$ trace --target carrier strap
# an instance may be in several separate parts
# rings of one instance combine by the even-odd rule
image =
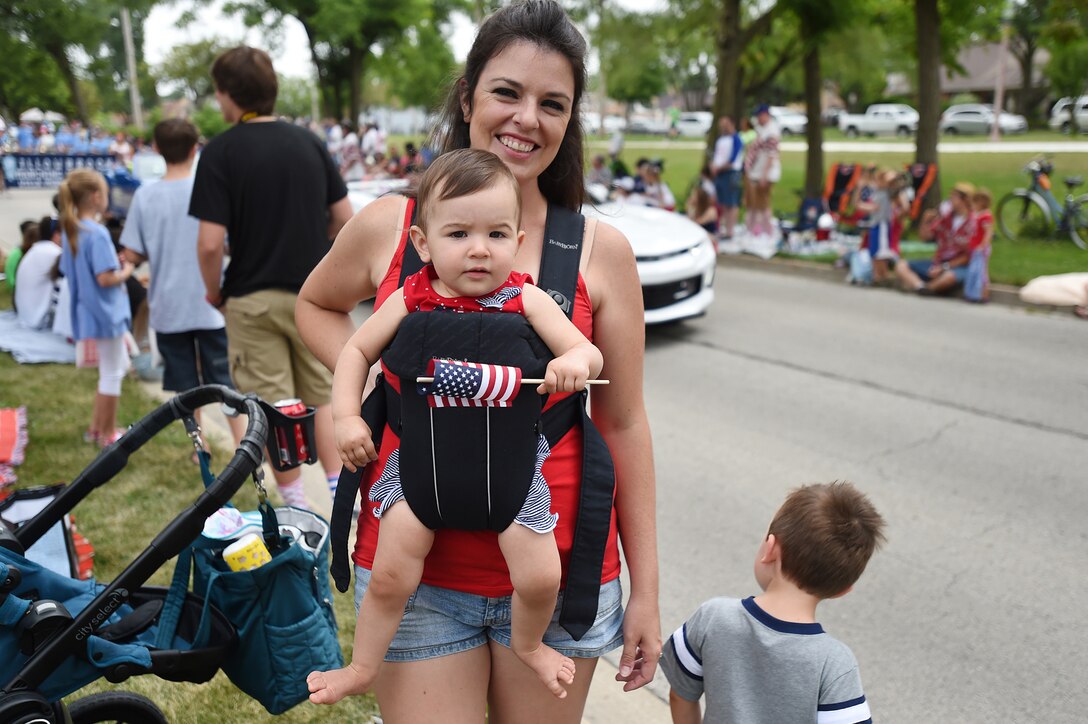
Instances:
[[[572,317],[585,230],[585,217],[579,213],[554,204],[549,204],[545,226],[544,243],[536,286],[547,292],[568,317]]]
[[[408,237],[408,231],[406,227],[405,231],[404,250],[402,257],[398,288],[403,287],[407,277],[421,270],[424,265],[414,245]],[[407,197],[406,216],[408,220],[407,227],[415,224],[417,207],[415,197]]]
[[[360,491],[365,466],[358,466],[354,473],[343,467],[338,480],[330,523],[330,533],[332,544],[330,571],[337,589],[342,593],[349,589],[351,569],[348,543],[356,498]],[[400,409],[399,398],[384,381],[384,375],[379,372],[374,390],[362,401],[361,416],[371,430],[372,438],[376,448],[380,450],[382,434],[387,423],[399,434],[400,420]]]
[[[598,609],[601,575],[610,526],[615,483],[614,464],[608,447],[586,410],[587,393],[583,391],[565,398],[542,414],[543,432],[550,445],[554,445],[574,426],[580,424],[583,436],[582,481],[578,512],[559,623],[577,642],[593,626]]]

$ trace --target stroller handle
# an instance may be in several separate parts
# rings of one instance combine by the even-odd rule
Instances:
[[[268,428],[267,419],[255,395],[243,395],[222,385],[206,385],[178,394],[134,424],[117,442],[109,446],[38,514],[16,531],[17,539],[27,548],[66,514],[93,489],[107,482],[127,464],[128,457],[173,421],[191,416],[196,409],[206,404],[221,402],[248,416],[247,429],[231,460],[190,506],[175,517],[138,557],[134,560],[80,613],[65,628],[63,634],[55,636],[31,657],[15,680],[2,687],[4,691],[35,689],[74,651],[80,650],[86,634],[97,630],[109,617],[103,614],[113,611],[165,563],[176,556],[201,534],[205,520],[230,500],[248,478],[261,466]]]
[[[204,516],[210,515],[229,500],[249,475],[261,465],[268,429],[267,419],[256,397],[243,395],[222,385],[204,385],[178,394],[138,421],[115,443],[108,447],[39,513],[16,531],[17,538],[26,550],[67,514],[94,489],[107,482],[125,467],[130,456],[170,423],[191,416],[195,410],[207,404],[218,402],[224,403],[248,417],[247,429],[233,457],[207,491],[214,500]]]

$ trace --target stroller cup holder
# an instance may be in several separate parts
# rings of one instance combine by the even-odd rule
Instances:
[[[268,423],[268,432],[267,445],[272,466],[280,472],[296,468],[303,464],[314,464],[317,460],[315,437],[315,416],[316,408],[307,406],[304,413],[296,415],[288,415],[262,399],[257,401],[265,413]]]

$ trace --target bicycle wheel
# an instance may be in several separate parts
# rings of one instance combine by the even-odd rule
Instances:
[[[1011,241],[1015,241],[1031,238],[1046,238],[1050,236],[1052,222],[1042,200],[1023,190],[1015,190],[1002,198],[997,207],[997,219],[1000,231],[1005,238]]]
[[[1073,242],[1082,249],[1088,249],[1088,193],[1073,200],[1069,215],[1070,235]]]
[[[93,694],[73,702],[68,709],[73,724],[103,724],[109,722],[120,724],[168,724],[167,720],[160,709],[150,700],[143,696],[134,693],[122,691],[115,691]]]

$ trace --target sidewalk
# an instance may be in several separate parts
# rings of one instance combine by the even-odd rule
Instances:
[[[652,684],[634,692],[625,693],[620,682],[615,681],[618,665],[619,651],[600,659],[595,671],[582,724],[665,724],[670,721],[664,677],[660,673]],[[307,498],[314,510],[327,519],[331,512],[331,499],[320,466],[303,466],[303,483]],[[233,442],[225,417],[218,406],[212,405],[202,409],[202,421],[205,437],[226,448],[233,448]],[[163,402],[173,395],[163,391],[159,382],[141,381],[141,386],[148,395]],[[265,474],[271,488],[271,465],[265,463]]]
[[[9,189],[0,195],[0,252],[6,254],[20,245],[22,240],[19,233],[19,225],[22,221],[30,219],[36,222],[44,216],[56,214],[52,204],[52,198],[57,189]]]

